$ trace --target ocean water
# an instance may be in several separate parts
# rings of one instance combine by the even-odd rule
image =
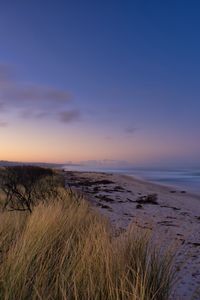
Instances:
[[[65,169],[75,171],[88,171],[105,172],[112,173],[125,174],[130,176],[134,176],[148,181],[170,186],[176,188],[199,194],[200,194],[200,169],[160,169],[146,168],[148,169],[142,168],[115,168],[95,167],[89,166],[83,165],[85,166],[66,166]]]

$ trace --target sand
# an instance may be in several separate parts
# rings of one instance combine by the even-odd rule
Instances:
[[[200,299],[200,195],[196,195],[173,187],[163,186],[138,179],[130,176],[114,174],[90,172],[65,172],[66,184],[71,186],[71,188],[83,193],[88,200],[102,213],[108,217],[116,230],[125,230],[130,224],[134,224],[139,227],[145,230],[151,231],[152,235],[156,241],[165,246],[172,245],[176,247],[175,265],[177,276],[177,281],[171,299],[173,300]],[[157,194],[157,198],[156,203],[138,203],[139,197],[146,196],[149,194]]]

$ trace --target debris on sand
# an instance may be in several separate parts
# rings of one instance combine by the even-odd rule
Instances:
[[[158,205],[157,199],[157,197],[158,199],[157,194],[149,194],[145,196],[140,196],[136,201],[137,203],[144,204],[149,204]]]

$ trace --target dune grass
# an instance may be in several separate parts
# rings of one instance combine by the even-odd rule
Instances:
[[[5,211],[0,214],[0,299],[10,300],[27,299],[32,299],[95,300],[105,299],[112,300],[154,300],[164,300],[169,298],[170,291],[173,280],[172,262],[170,253],[161,254],[159,249],[153,246],[148,234],[141,234],[133,227],[119,236],[115,236],[108,221],[102,216],[92,209],[88,203],[82,199],[77,200],[77,195],[60,188],[56,199],[41,203],[34,208],[32,214],[25,212],[11,212]]]

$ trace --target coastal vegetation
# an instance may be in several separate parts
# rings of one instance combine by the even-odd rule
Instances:
[[[168,300],[170,294],[174,278],[172,262],[172,253],[153,244],[151,237],[148,233],[138,231],[137,227],[130,226],[127,231],[117,232],[111,225],[107,219],[100,214],[80,195],[65,186],[64,178],[60,172],[37,167],[26,166],[22,167],[7,167],[0,170],[1,186],[0,198],[1,202],[0,225],[0,299],[12,300],[25,299],[49,299],[98,300],[102,299],[115,300]]]

